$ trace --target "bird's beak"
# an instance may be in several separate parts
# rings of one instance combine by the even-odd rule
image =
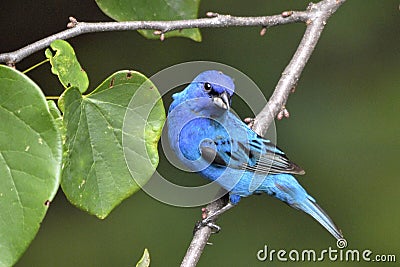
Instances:
[[[219,107],[223,109],[229,110],[230,106],[230,95],[226,92],[224,92],[218,96],[214,96],[213,99],[213,103]]]

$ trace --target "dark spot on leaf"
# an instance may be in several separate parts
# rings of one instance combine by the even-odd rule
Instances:
[[[130,72],[129,71],[126,75],[126,76],[128,79],[132,78],[132,73]]]
[[[149,88],[150,90],[154,89],[154,86],[150,86]]]
[[[49,207],[51,203],[51,201],[50,200],[46,200],[44,203],[45,206]]]
[[[109,88],[113,87],[114,86],[115,78],[116,77],[113,77],[110,82],[110,84]]]
[[[67,85],[67,88],[71,87],[71,84],[69,82]]]

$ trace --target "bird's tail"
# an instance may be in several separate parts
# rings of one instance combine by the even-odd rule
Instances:
[[[341,231],[327,214],[316,202],[313,198],[308,195],[306,199],[304,199],[301,203],[297,203],[296,202],[295,207],[305,212],[311,216],[318,222],[328,231],[338,240],[343,239],[343,235]]]
[[[318,222],[338,240],[343,238],[341,231],[323,209],[316,203],[315,199],[311,197],[292,175],[286,174],[279,174],[277,175],[269,176],[269,179],[266,179],[260,189],[270,195],[272,195],[284,202],[295,208],[303,211],[311,216]]]

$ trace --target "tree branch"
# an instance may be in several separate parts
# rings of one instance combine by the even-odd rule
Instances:
[[[294,91],[301,74],[309,58],[314,50],[327,21],[330,17],[346,0],[323,0],[316,4],[310,3],[306,11],[302,13],[302,21],[306,22],[307,27],[302,39],[296,51],[291,60],[285,69],[271,97],[266,105],[254,120],[252,128],[255,132],[262,136],[264,135],[275,117],[282,118],[283,116],[288,117],[289,115],[285,107],[289,94]],[[195,267],[207,242],[211,234],[211,229],[208,227],[203,227],[194,235],[192,241],[182,262],[181,267]],[[206,208],[211,214],[220,208],[221,198],[207,205]],[[282,16],[291,14],[283,14]]]
[[[292,12],[289,17],[283,13],[279,15],[256,17],[239,17],[228,15],[222,15],[208,11],[207,15],[210,18],[204,18],[188,20],[164,21],[139,21],[117,22],[101,22],[95,23],[79,22],[74,18],[70,16],[70,21],[67,26],[71,29],[65,30],[28,45],[18,50],[12,52],[0,54],[0,62],[6,63],[12,65],[17,63],[26,57],[49,46],[52,41],[59,39],[68,39],[86,33],[117,31],[148,30],[152,29],[155,30],[155,34],[159,34],[162,40],[165,33],[170,31],[182,29],[199,28],[242,27],[256,26],[269,27],[298,22],[305,22],[309,17],[307,12]]]
[[[202,227],[194,233],[192,240],[181,264],[181,267],[192,267],[196,266],[205,247],[211,234],[211,228],[207,227]],[[220,209],[225,205],[225,201],[221,198],[220,198],[207,205],[206,209],[210,213],[214,212]]]
[[[316,4],[311,3],[307,8],[308,18],[306,21],[307,27],[302,39],[296,51],[291,60],[283,72],[281,77],[273,93],[268,102],[261,112],[256,117],[252,129],[257,133],[262,136],[265,134],[269,126],[277,115],[280,120],[283,116],[288,117],[289,115],[285,107],[289,94],[295,90],[298,81],[305,66],[314,50],[328,19],[346,0],[324,0]]]

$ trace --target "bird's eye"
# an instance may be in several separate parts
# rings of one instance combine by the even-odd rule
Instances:
[[[205,83],[204,84],[204,90],[207,92],[211,92],[212,88],[213,89],[211,84],[207,82]]]

